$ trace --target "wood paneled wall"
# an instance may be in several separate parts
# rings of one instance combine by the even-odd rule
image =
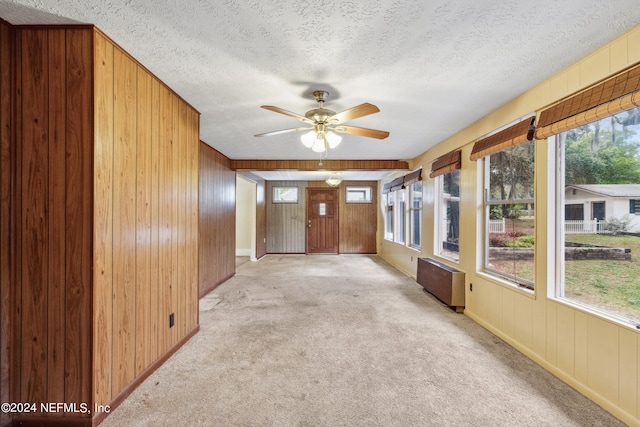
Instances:
[[[266,181],[262,180],[257,180],[256,183],[256,258],[259,259],[267,254],[267,237],[266,196]]]
[[[266,253],[305,253],[306,249],[305,231],[306,201],[306,190],[307,182],[303,181],[267,181],[266,190],[267,239]],[[273,187],[298,187],[298,203],[273,203]]]
[[[198,180],[199,114],[105,36],[96,30],[94,47],[95,61],[95,242],[93,350],[95,368],[93,374],[95,403],[108,404],[158,359],[198,326]],[[174,316],[174,326],[170,327],[170,314]]]
[[[2,141],[2,225],[0,229],[2,244],[2,305],[2,402],[91,402],[92,283],[93,169],[92,126],[92,36],[89,27],[50,29],[16,29],[3,24],[1,45]]]
[[[266,186],[267,222],[267,253],[304,253],[306,249],[306,230],[305,226],[306,210],[305,188],[310,187],[324,188],[329,186],[323,181],[268,181]],[[339,253],[375,254],[377,250],[376,245],[377,221],[377,181],[343,181],[338,188],[339,201]],[[273,186],[297,186],[299,190],[299,204],[272,204]],[[345,186],[372,186],[373,203],[346,204]]]
[[[0,21],[0,245],[0,401],[5,402],[58,402],[112,405],[198,328],[198,169],[199,114],[92,26],[52,27],[13,27]],[[65,424],[76,417],[91,425],[93,414],[64,413],[36,415]],[[19,414],[13,419],[19,423],[31,415]],[[169,313],[174,313],[175,326],[169,328]],[[2,413],[0,424],[11,420]]]
[[[236,182],[235,171],[231,170],[229,159],[201,141],[200,146],[200,202],[199,221],[200,247],[199,258],[200,262],[199,277],[200,286],[199,291],[199,297],[204,295],[235,274],[235,202]]]
[[[377,191],[378,185],[377,181],[344,181],[338,186],[339,206],[339,252],[345,254],[375,254],[377,251],[376,243],[377,223],[377,214],[378,198]],[[370,186],[372,189],[372,203],[346,203],[346,186]],[[308,187],[328,187],[325,181],[309,181]]]

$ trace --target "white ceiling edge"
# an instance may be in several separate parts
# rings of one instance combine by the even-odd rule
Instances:
[[[344,181],[380,181],[393,175],[396,171],[392,170],[372,171],[308,171],[286,170],[281,170],[277,171],[253,171],[250,173],[267,181],[324,181],[332,175],[336,174]]]

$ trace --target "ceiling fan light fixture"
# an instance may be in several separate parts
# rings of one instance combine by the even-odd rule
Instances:
[[[342,123],[373,114],[380,111],[378,107],[369,103],[363,103],[345,110],[338,113],[324,107],[324,103],[329,93],[318,89],[313,94],[319,106],[306,112],[304,115],[295,113],[272,105],[261,105],[262,108],[305,122],[307,126],[284,129],[253,135],[257,137],[281,134],[298,131],[305,132],[299,137],[304,146],[318,153],[325,153],[341,144],[342,137],[334,132],[350,134],[379,139],[384,139],[389,136],[389,132],[366,128],[342,125]]]
[[[335,174],[332,174],[327,178],[325,182],[330,186],[332,187],[336,187],[339,186],[342,181],[342,180],[337,173],[333,173]]]
[[[308,132],[301,135],[300,139],[304,146],[308,148],[312,148],[316,139],[316,134],[314,130]]]

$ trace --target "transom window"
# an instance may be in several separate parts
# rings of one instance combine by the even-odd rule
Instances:
[[[346,186],[346,203],[372,203],[372,187],[368,186]]]
[[[298,203],[298,187],[273,187],[273,196],[272,203]]]

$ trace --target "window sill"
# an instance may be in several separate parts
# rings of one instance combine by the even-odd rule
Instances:
[[[459,258],[455,259],[453,258],[449,258],[441,255],[435,254],[433,254],[433,257],[439,259],[439,260],[443,260],[447,262],[451,262],[457,264],[459,264]]]

